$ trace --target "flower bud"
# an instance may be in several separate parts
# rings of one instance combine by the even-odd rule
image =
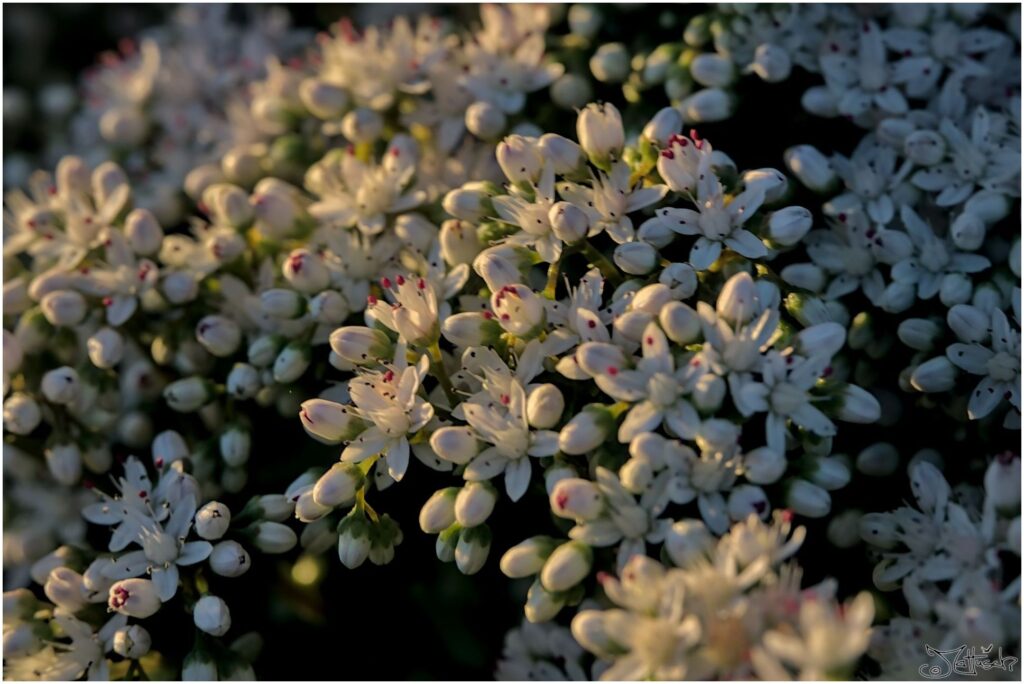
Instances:
[[[1006,194],[997,190],[982,190],[970,197],[964,204],[964,212],[977,216],[988,225],[993,224],[1008,216],[1011,208],[1011,204]]]
[[[790,482],[786,494],[786,506],[798,514],[813,518],[825,517],[829,513],[831,506],[831,498],[827,491],[819,486],[802,479],[797,479]]]
[[[864,449],[857,455],[855,464],[858,471],[866,475],[877,477],[885,477],[895,472],[900,462],[898,450],[891,444],[887,443],[876,443]]]
[[[201,377],[188,377],[171,383],[164,388],[163,393],[164,399],[173,410],[181,412],[191,412],[197,410],[209,402],[213,397],[213,392],[209,383]]]
[[[200,320],[196,327],[196,337],[199,343],[214,356],[223,357],[232,355],[238,348],[241,342],[242,333],[237,323],[230,319],[219,315],[209,315]]]
[[[549,498],[551,509],[557,516],[570,519],[584,521],[596,519],[604,510],[605,506],[604,498],[600,490],[594,482],[576,477],[561,479],[554,487]]]
[[[479,451],[479,444],[472,430],[468,427],[446,426],[438,429],[430,436],[430,445],[435,454],[442,460],[461,465],[467,463],[475,457]]]
[[[570,174],[580,169],[584,161],[583,152],[579,144],[563,136],[551,133],[543,134],[537,141],[537,148],[544,161],[551,164],[555,173],[561,175]]]
[[[748,272],[742,271],[727,279],[716,302],[716,310],[719,316],[735,326],[747,323],[755,314],[758,301],[756,285]]]
[[[987,227],[985,223],[980,217],[973,213],[964,211],[954,219],[950,228],[950,236],[955,246],[962,250],[971,251],[979,249],[983,244],[987,231]]]
[[[194,300],[198,296],[199,290],[198,282],[193,274],[186,272],[175,272],[167,276],[161,284],[161,290],[171,304],[180,305]]]
[[[318,479],[312,490],[312,498],[318,505],[326,507],[334,507],[344,505],[354,500],[358,491],[365,485],[366,477],[356,464],[334,463],[334,465]]]
[[[236,185],[225,183],[219,183],[207,187],[202,196],[202,202],[215,222],[219,225],[229,226],[238,229],[247,227],[253,221],[253,210],[246,192]]]
[[[553,384],[545,383],[531,389],[527,398],[527,418],[530,425],[535,428],[544,429],[549,429],[555,426],[559,421],[565,406],[564,398],[560,390]]]
[[[585,238],[589,230],[589,217],[582,209],[568,202],[559,202],[551,206],[548,216],[553,232],[557,238],[568,244],[574,244]]]
[[[365,428],[364,422],[344,405],[323,399],[311,399],[303,402],[299,413],[302,424],[308,434],[319,442],[326,444],[337,444],[352,439]]]
[[[195,168],[186,175],[184,182],[184,189],[187,195],[193,200],[198,201],[201,199],[206,189],[213,185],[224,182],[224,177],[219,167],[215,164],[205,164]]]
[[[611,433],[614,427],[614,419],[605,406],[592,404],[587,406],[564,426],[559,434],[559,449],[564,453],[570,455],[582,455],[591,452],[603,443]]]
[[[261,521],[257,526],[256,533],[253,544],[264,553],[275,554],[285,553],[295,546],[297,542],[297,537],[293,530],[281,523],[265,521]]]
[[[485,525],[461,530],[455,550],[454,559],[460,572],[465,575],[471,575],[477,573],[483,567],[489,554],[492,537],[489,527]]]
[[[436,534],[449,527],[456,522],[455,509],[455,502],[460,489],[456,487],[448,487],[437,491],[431,496],[421,509],[419,516],[419,525],[423,532],[430,534]]]
[[[497,342],[503,332],[501,326],[492,315],[471,311],[448,316],[444,321],[441,328],[442,333],[446,339],[458,346],[465,347],[488,346]]]
[[[474,223],[479,221],[492,212],[492,205],[490,200],[491,194],[483,183],[467,183],[461,187],[449,191],[445,196],[442,203],[445,211],[455,218]]]
[[[137,147],[143,142],[149,129],[149,123],[143,113],[131,105],[111,107],[102,113],[99,122],[99,130],[104,139],[117,146],[126,148]]]
[[[484,246],[478,238],[475,226],[457,219],[450,219],[441,224],[439,238],[442,256],[447,264],[454,266],[465,264],[471,264],[473,260],[480,252]]]
[[[272,372],[274,381],[281,384],[288,384],[294,382],[300,378],[309,366],[311,362],[312,351],[308,344],[299,339],[285,346],[275,359]]]
[[[725,381],[720,377],[712,373],[706,373],[698,379],[693,389],[692,398],[697,409],[706,413],[712,413],[719,408],[724,400],[727,389]]]
[[[48,401],[55,404],[67,405],[72,403],[78,398],[80,390],[80,383],[78,373],[73,369],[67,366],[63,366],[49,371],[44,374],[41,381],[41,391]]]
[[[598,104],[590,103],[580,112],[577,119],[577,137],[581,147],[590,159],[599,165],[603,165],[611,158],[618,158],[625,143],[625,136],[621,116],[615,106],[609,103]]]
[[[750,71],[756,74],[763,80],[770,83],[774,83],[786,80],[792,71],[792,61],[787,51],[780,46],[768,43],[763,43],[756,48],[754,55],[754,60],[750,66]]]
[[[483,524],[491,514],[497,499],[497,490],[487,482],[468,482],[458,493],[455,500],[455,514],[457,522],[464,528],[471,528]]]
[[[626,46],[621,43],[607,43],[598,47],[589,62],[590,71],[598,81],[605,83],[623,83],[629,75],[631,58]]]
[[[534,336],[543,325],[546,318],[546,310],[543,299],[536,294],[531,288],[521,284],[511,284],[503,287],[491,296],[491,306],[502,328],[518,337],[527,338]]]
[[[148,653],[152,643],[150,634],[146,629],[136,623],[119,629],[113,634],[113,651],[124,658],[135,659],[140,658]]]
[[[959,304],[951,307],[947,314],[947,322],[949,326],[962,342],[969,343],[982,342],[988,337],[989,316],[983,311],[977,307],[965,304]]]
[[[568,590],[583,580],[589,574],[593,560],[593,553],[590,547],[581,542],[571,541],[558,546],[548,557],[541,570],[539,578],[543,587],[550,592],[559,592]]]
[[[938,324],[928,319],[916,318],[902,320],[897,329],[897,335],[904,344],[917,351],[930,351],[942,333],[942,329]]]
[[[81,450],[75,443],[67,443],[54,446],[45,450],[45,458],[48,469],[51,474],[58,483],[69,486],[77,483],[81,476],[82,462]]]
[[[67,567],[60,566],[52,569],[46,579],[44,586],[44,592],[49,600],[62,609],[72,613],[79,611],[87,605],[85,588],[82,575]]]
[[[564,600],[559,599],[543,588],[539,578],[537,578],[528,591],[527,600],[524,606],[524,612],[527,620],[533,623],[547,622],[556,616],[565,604]]]
[[[670,301],[659,312],[659,322],[667,337],[674,342],[681,345],[689,344],[697,339],[701,333],[700,318],[692,308],[684,303],[677,301]]]
[[[498,163],[506,177],[513,183],[532,183],[539,180],[544,161],[534,141],[519,135],[510,135],[497,145],[496,156]]]
[[[324,263],[322,258],[306,249],[295,249],[285,259],[282,269],[283,274],[288,283],[298,291],[309,294],[314,294],[329,287],[330,275]]]
[[[40,301],[40,308],[47,321],[52,325],[57,326],[71,327],[77,325],[84,319],[87,312],[87,305],[83,296],[78,292],[71,290],[57,290],[45,294]]]
[[[241,466],[249,460],[251,446],[251,436],[248,430],[240,426],[235,425],[222,432],[219,438],[219,445],[221,456],[227,465],[233,467]]]
[[[108,605],[111,610],[139,619],[148,618],[157,612],[162,604],[155,586],[152,581],[143,579],[133,578],[120,581],[112,585],[109,591]]]
[[[957,370],[945,355],[931,359],[917,366],[910,377],[910,385],[915,389],[921,392],[932,393],[949,391],[955,385]]]
[[[741,522],[747,519],[751,514],[755,514],[761,519],[767,519],[770,512],[770,507],[764,490],[757,486],[749,485],[738,485],[730,492],[727,503],[727,508],[730,519],[737,522]]]
[[[349,569],[354,569],[362,565],[369,556],[371,548],[370,531],[369,525],[362,515],[356,516],[350,514],[339,527],[338,550],[339,559],[344,566]]]
[[[696,56],[690,64],[690,72],[693,78],[698,84],[710,88],[720,88],[730,85],[735,78],[735,71],[732,61],[727,57],[714,53],[703,53]]]
[[[679,106],[683,113],[685,120],[690,123],[710,123],[728,119],[733,113],[735,109],[734,98],[728,93],[718,88],[705,88],[684,99]]]
[[[215,574],[226,577],[237,577],[247,572],[251,564],[250,557],[247,551],[237,542],[228,540],[217,543],[213,548],[208,560],[211,569]]]
[[[303,80],[299,87],[299,97],[305,107],[316,117],[325,120],[338,118],[348,104],[348,97],[344,89],[338,86],[317,78],[310,77]]]
[[[484,101],[473,102],[466,110],[465,117],[466,127],[473,135],[482,140],[493,140],[503,132],[507,125],[507,119],[505,113],[495,105]]]
[[[815,147],[808,145],[799,145],[787,149],[784,154],[784,160],[789,171],[794,174],[801,183],[813,191],[821,193],[829,191],[837,182],[837,178],[829,160],[819,151]]]
[[[304,297],[294,290],[281,288],[274,288],[263,292],[260,296],[262,311],[272,317],[286,320],[300,317],[306,311],[306,301]]]
[[[771,484],[777,481],[785,471],[785,456],[766,446],[762,446],[743,456],[743,474],[748,480],[757,484]]]
[[[644,275],[651,272],[658,264],[658,252],[654,247],[644,242],[635,241],[618,245],[614,250],[613,259],[616,265],[625,272],[632,275]]]
[[[190,451],[183,437],[177,432],[173,430],[167,430],[158,434],[152,441],[151,450],[154,461],[159,468],[190,456]]]
[[[939,298],[943,305],[950,307],[959,304],[964,304],[971,300],[973,289],[973,283],[971,279],[968,275],[961,273],[947,273],[943,278],[940,285],[939,294]]]
[[[670,139],[681,132],[683,127],[683,117],[679,110],[673,107],[664,107],[655,114],[642,131],[642,137],[654,143],[659,147],[664,147],[668,146]]]
[[[664,546],[666,552],[674,564],[679,567],[686,567],[695,561],[703,558],[714,548],[714,540],[704,523],[699,520],[682,520],[672,524],[666,534]]]
[[[234,398],[243,400],[253,398],[262,386],[259,371],[254,367],[246,363],[235,363],[228,375],[226,382],[227,392]]]
[[[195,604],[193,608],[193,619],[196,627],[200,630],[214,636],[223,636],[230,629],[231,623],[230,611],[226,603],[219,597],[208,594],[201,597]]]
[[[812,227],[813,219],[811,214],[806,208],[797,206],[790,206],[772,213],[769,222],[769,235],[774,242],[784,246],[793,246],[802,240]]]
[[[182,664],[182,674],[181,676],[183,681],[214,681],[218,680],[218,672],[216,664],[207,651],[193,650],[186,655]]]
[[[209,541],[220,539],[226,532],[230,524],[231,516],[230,509],[222,503],[215,501],[211,501],[198,510],[195,516],[195,529],[199,537]]]
[[[376,329],[359,326],[348,326],[338,329],[330,334],[330,344],[333,351],[345,360],[357,365],[367,365],[392,356],[392,343],[384,332]]]
[[[881,414],[881,407],[877,399],[868,391],[855,385],[848,384],[843,389],[837,415],[839,419],[847,422],[864,424],[876,422]]]
[[[1019,456],[1009,452],[1005,452],[995,458],[990,464],[985,473],[984,484],[987,502],[993,504],[998,511],[1019,515],[1021,498],[1021,460]]]
[[[163,230],[151,212],[145,209],[135,209],[126,216],[124,227],[125,236],[132,250],[137,254],[143,256],[152,256],[158,252],[165,236]]]
[[[307,523],[313,522],[322,518],[332,511],[332,507],[321,505],[314,500],[312,488],[305,490],[295,498],[295,516],[300,522]]]
[[[381,137],[384,125],[384,121],[380,114],[369,109],[361,107],[351,111],[343,117],[341,124],[342,135],[354,144],[371,143]]]
[[[90,361],[98,368],[107,369],[113,368],[121,361],[124,351],[124,339],[120,333],[111,328],[102,328],[90,337],[87,342],[87,350]]]
[[[809,479],[814,483],[829,491],[840,489],[848,484],[851,478],[850,468],[841,459],[836,457],[818,458],[814,463],[809,474]]]
[[[309,300],[308,309],[313,319],[319,323],[330,325],[337,325],[344,321],[351,313],[347,299],[339,292],[335,290],[324,290]]]
[[[500,570],[507,576],[511,578],[521,578],[539,573],[544,566],[547,559],[555,548],[556,541],[550,537],[538,536],[527,539],[508,550],[502,557],[500,561]]]

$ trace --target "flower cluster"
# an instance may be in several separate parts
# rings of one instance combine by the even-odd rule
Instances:
[[[641,48],[603,41],[613,7],[486,6],[470,27],[442,17],[397,17],[385,27],[337,21],[297,60],[304,36],[274,14],[224,33],[221,10],[196,8],[99,71],[81,125],[127,153],[115,164],[85,142],[4,198],[3,384],[5,511],[4,673],[11,678],[252,678],[261,638],[232,626],[227,587],[269,556],[302,549],[291,576],[319,582],[322,554],[348,568],[392,563],[415,525],[399,511],[410,501],[440,560],[471,576],[491,564],[517,583],[526,621],[508,634],[497,674],[502,679],[805,679],[915,676],[929,645],[1019,648],[1020,458],[1013,443],[1020,430],[1020,138],[1019,33],[997,29],[1010,12],[972,7],[722,6],[689,16],[681,42]],[[767,148],[779,168],[738,166],[726,132],[706,136],[692,127],[739,115],[744,82],[757,79],[780,89],[797,69],[825,82],[802,93],[801,107],[853,135],[851,149]],[[195,635],[167,647],[152,637],[180,605]],[[275,459],[268,444],[299,425],[311,439],[287,445],[297,458]],[[594,87],[578,65],[586,62],[600,89],[621,83],[625,103],[590,102]],[[882,514],[886,498],[902,499],[905,470],[915,502]],[[819,561],[831,551],[852,559],[847,570]],[[950,454],[925,448],[948,433]]]

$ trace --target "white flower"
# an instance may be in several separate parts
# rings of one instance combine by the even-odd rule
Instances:
[[[383,455],[384,466],[378,465],[378,473],[386,468],[387,474],[395,481],[401,480],[408,468],[410,449],[408,435],[416,433],[430,421],[434,414],[433,405],[416,395],[426,374],[429,361],[424,355],[415,366],[406,366],[404,348],[399,344],[395,364],[384,371],[366,371],[351,380],[349,384],[350,395],[358,415],[371,426],[347,444],[341,456],[343,462],[360,463],[372,457]]]
[[[646,187],[631,181],[630,167],[621,161],[611,164],[609,172],[599,171],[596,177],[592,177],[589,188],[570,182],[564,182],[558,185],[558,193],[560,197],[583,210],[590,219],[590,236],[605,232],[619,244],[631,241],[634,236],[633,222],[628,215],[657,203],[668,193],[668,187],[664,185],[654,185]]]
[[[949,153],[949,160],[933,167],[917,171],[911,179],[914,185],[929,192],[937,192],[935,199],[937,205],[943,207],[960,205],[978,190],[996,190],[1011,197],[1019,195],[1021,157],[1019,131],[1014,135],[1007,131],[1005,118],[991,115],[984,107],[978,107],[973,114],[969,135],[949,119],[943,119],[939,127]]]
[[[805,600],[800,603],[797,621],[798,631],[794,634],[789,629],[768,631],[763,636],[763,646],[755,648],[752,659],[755,671],[765,679],[779,678],[784,671],[781,662],[798,671],[798,679],[808,680],[826,677],[855,663],[867,648],[871,634],[871,626],[874,616],[874,600],[869,592],[862,592],[842,607],[823,600]]]
[[[433,287],[425,278],[411,276],[407,278],[399,274],[392,280],[386,277],[381,280],[381,284],[392,304],[385,303],[373,297],[369,300],[367,312],[377,321],[398,333],[407,344],[419,347],[428,347],[437,342],[440,332],[440,328],[437,297]]]
[[[908,109],[907,100],[901,92],[890,84],[893,77],[892,69],[887,60],[882,31],[874,21],[864,20],[853,55],[838,53],[827,53],[820,56],[819,64],[831,97],[838,112],[859,121],[870,115],[897,115],[905,113]]]
[[[733,374],[729,377],[731,396],[738,409],[745,417],[760,412],[767,412],[765,431],[767,444],[772,449],[783,454],[786,449],[786,424],[789,419],[799,426],[821,437],[830,437],[836,434],[836,427],[825,414],[813,405],[816,397],[809,392],[829,369],[832,354],[831,350],[804,358],[794,354],[785,354],[772,350],[765,357],[760,367],[761,381],[755,381],[748,375]]]
[[[1000,309],[993,309],[990,320],[990,337],[987,345],[982,344],[982,340],[969,343],[955,343],[947,348],[947,356],[952,363],[970,374],[984,376],[971,393],[967,410],[970,420],[976,420],[986,417],[1006,399],[1012,407],[1007,416],[1007,425],[1012,422],[1010,416],[1015,413],[1020,417],[1021,345],[1020,331],[1012,328],[1006,315]]]
[[[388,216],[401,213],[417,207],[425,200],[424,192],[407,189],[416,171],[415,160],[404,158],[409,155],[395,146],[390,152],[395,156],[378,164],[369,164],[358,159],[354,153],[344,152],[330,154],[311,168],[306,174],[306,187],[321,198],[309,206],[309,213],[326,224],[344,227],[356,226],[365,235],[377,235],[385,229]]]
[[[915,288],[919,299],[928,299],[938,294],[946,278],[954,274],[972,274],[986,269],[991,265],[987,258],[978,254],[957,251],[954,245],[947,239],[939,238],[930,226],[911,208],[905,205],[901,209],[901,220],[914,245],[915,250],[913,255],[894,264],[892,270],[893,287]],[[947,301],[944,297],[943,301],[950,304],[963,303],[963,301]]]
[[[711,166],[713,157],[709,154],[700,156],[696,172],[696,210],[672,208],[658,210],[658,217],[663,225],[682,235],[695,235],[699,237],[690,250],[689,261],[696,270],[707,270],[719,257],[724,246],[748,258],[755,259],[767,256],[767,248],[761,240],[742,226],[760,207],[764,201],[764,190],[759,187],[748,188],[737,196],[727,199],[722,186]]]
[[[504,364],[481,367],[483,390],[462,403],[459,409],[479,440],[491,445],[476,455],[466,468],[464,478],[473,481],[487,480],[504,473],[506,492],[513,501],[519,500],[529,485],[532,468],[529,457],[553,456],[558,450],[558,434],[550,430],[532,430],[527,419],[527,398],[524,386],[538,369],[535,365],[532,372],[526,369],[533,365],[529,359],[539,352],[539,343],[535,342],[529,357],[524,352],[514,377]]]
[[[207,541],[185,542],[196,511],[195,499],[189,495],[172,507],[168,520],[162,525],[150,519],[138,520],[139,533],[135,541],[142,546],[142,550],[129,552],[118,557],[111,558],[108,565],[103,571],[104,576],[113,580],[121,580],[149,573],[161,601],[165,602],[171,599],[177,591],[179,576],[178,566],[190,566],[209,558],[213,546]]]
[[[642,357],[632,366],[613,345],[589,341],[579,348],[577,355],[582,367],[592,373],[599,387],[616,400],[634,403],[619,428],[618,437],[620,442],[628,443],[637,435],[657,429],[664,422],[676,435],[692,440],[701,422],[697,412],[683,396],[691,391],[704,370],[686,363],[677,369],[669,342],[656,322],[651,322],[644,330],[641,347]],[[607,358],[613,362],[602,367],[595,362],[598,357]],[[627,363],[616,362],[616,356]]]

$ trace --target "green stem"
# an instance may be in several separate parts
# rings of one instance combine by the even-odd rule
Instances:
[[[433,373],[439,382],[449,402],[449,408],[454,409],[459,402],[447,371],[444,366],[442,354],[438,343],[436,341],[429,349]]]
[[[616,266],[610,261],[585,238],[580,244],[582,252],[587,258],[593,266],[598,267],[604,278],[616,286],[620,285],[624,281]]]
[[[556,291],[558,283],[558,278],[561,272],[562,265],[566,258],[572,254],[580,250],[580,245],[578,243],[570,245],[566,245],[562,250],[557,260],[548,266],[546,287],[543,292],[543,296],[550,300],[554,300],[556,296]]]

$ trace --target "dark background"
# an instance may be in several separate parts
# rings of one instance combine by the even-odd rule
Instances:
[[[229,601],[234,621],[230,636],[258,629],[266,643],[255,668],[260,679],[490,679],[505,633],[520,622],[528,581],[508,581],[497,568],[501,552],[530,535],[558,533],[558,525],[549,514],[540,482],[514,507],[503,495],[490,522],[494,535],[491,557],[479,575],[464,578],[452,564],[441,564],[434,555],[434,538],[418,531],[417,511],[435,489],[453,484],[450,476],[430,471],[413,459],[407,479],[383,493],[372,492],[371,503],[397,520],[406,534],[391,565],[345,570],[331,551],[324,555],[322,582],[306,589],[291,581],[291,568],[299,551],[277,557],[254,555],[254,568],[239,581],[212,577],[212,590]],[[4,7],[4,86],[16,85],[34,98],[47,83],[70,83],[117,41],[168,19],[173,5],[9,5]],[[793,144],[812,143],[827,151],[849,153],[863,133],[846,122],[817,120],[800,110],[800,93],[818,78],[797,70],[788,82],[769,86],[750,76],[736,88],[741,99],[737,115],[727,122],[699,127],[701,135],[733,157],[739,168],[782,167],[781,152]],[[907,408],[898,428],[844,426],[835,451],[852,455],[880,439],[897,444],[905,461],[917,450],[929,446],[943,451],[952,481],[966,477],[978,483],[981,475],[971,461],[999,450],[978,453],[979,443],[1011,449],[1012,444],[992,444],[1010,434],[975,424],[967,428],[905,398]],[[256,412],[250,416],[255,431],[248,492],[273,493],[310,465],[325,466],[337,458],[338,449],[313,444],[294,421]],[[843,596],[860,589],[869,581],[872,563],[862,547],[839,552],[827,542],[823,521],[799,521],[810,526],[808,540],[800,556],[807,585],[833,575]],[[603,6],[617,15],[606,22],[601,38],[648,47],[679,38],[687,19],[702,7],[647,5],[627,12],[616,6]],[[845,510],[844,500],[854,500],[871,510],[890,510],[910,497],[902,468],[887,480],[856,476],[847,489],[833,494],[833,510]],[[153,630],[155,647],[177,663],[191,645],[189,618],[183,611],[172,620],[165,610]],[[356,9],[350,5],[288,5],[295,25],[319,30]],[[5,130],[4,151],[37,152],[43,145],[43,128],[31,124],[19,130]],[[891,356],[878,360],[879,370],[892,378],[910,361],[906,349],[894,349]],[[637,116],[648,116],[666,103],[663,92],[654,90]],[[475,7],[431,6],[434,13],[474,15]],[[599,86],[595,97],[622,102],[617,86]],[[563,113],[558,121],[559,132],[572,135],[574,117]],[[818,209],[819,198],[798,194],[791,202]],[[693,504],[673,517],[699,516]],[[896,321],[879,317],[880,328],[894,330]],[[867,303],[849,299],[851,314]],[[534,94],[530,103],[543,104],[546,92]],[[419,13],[424,5],[409,5],[398,9]],[[235,511],[245,500],[225,499]],[[315,382],[339,376],[330,369]],[[781,492],[768,488],[773,501],[781,501]],[[754,442],[761,425],[750,426]],[[563,22],[554,33],[566,33]]]

